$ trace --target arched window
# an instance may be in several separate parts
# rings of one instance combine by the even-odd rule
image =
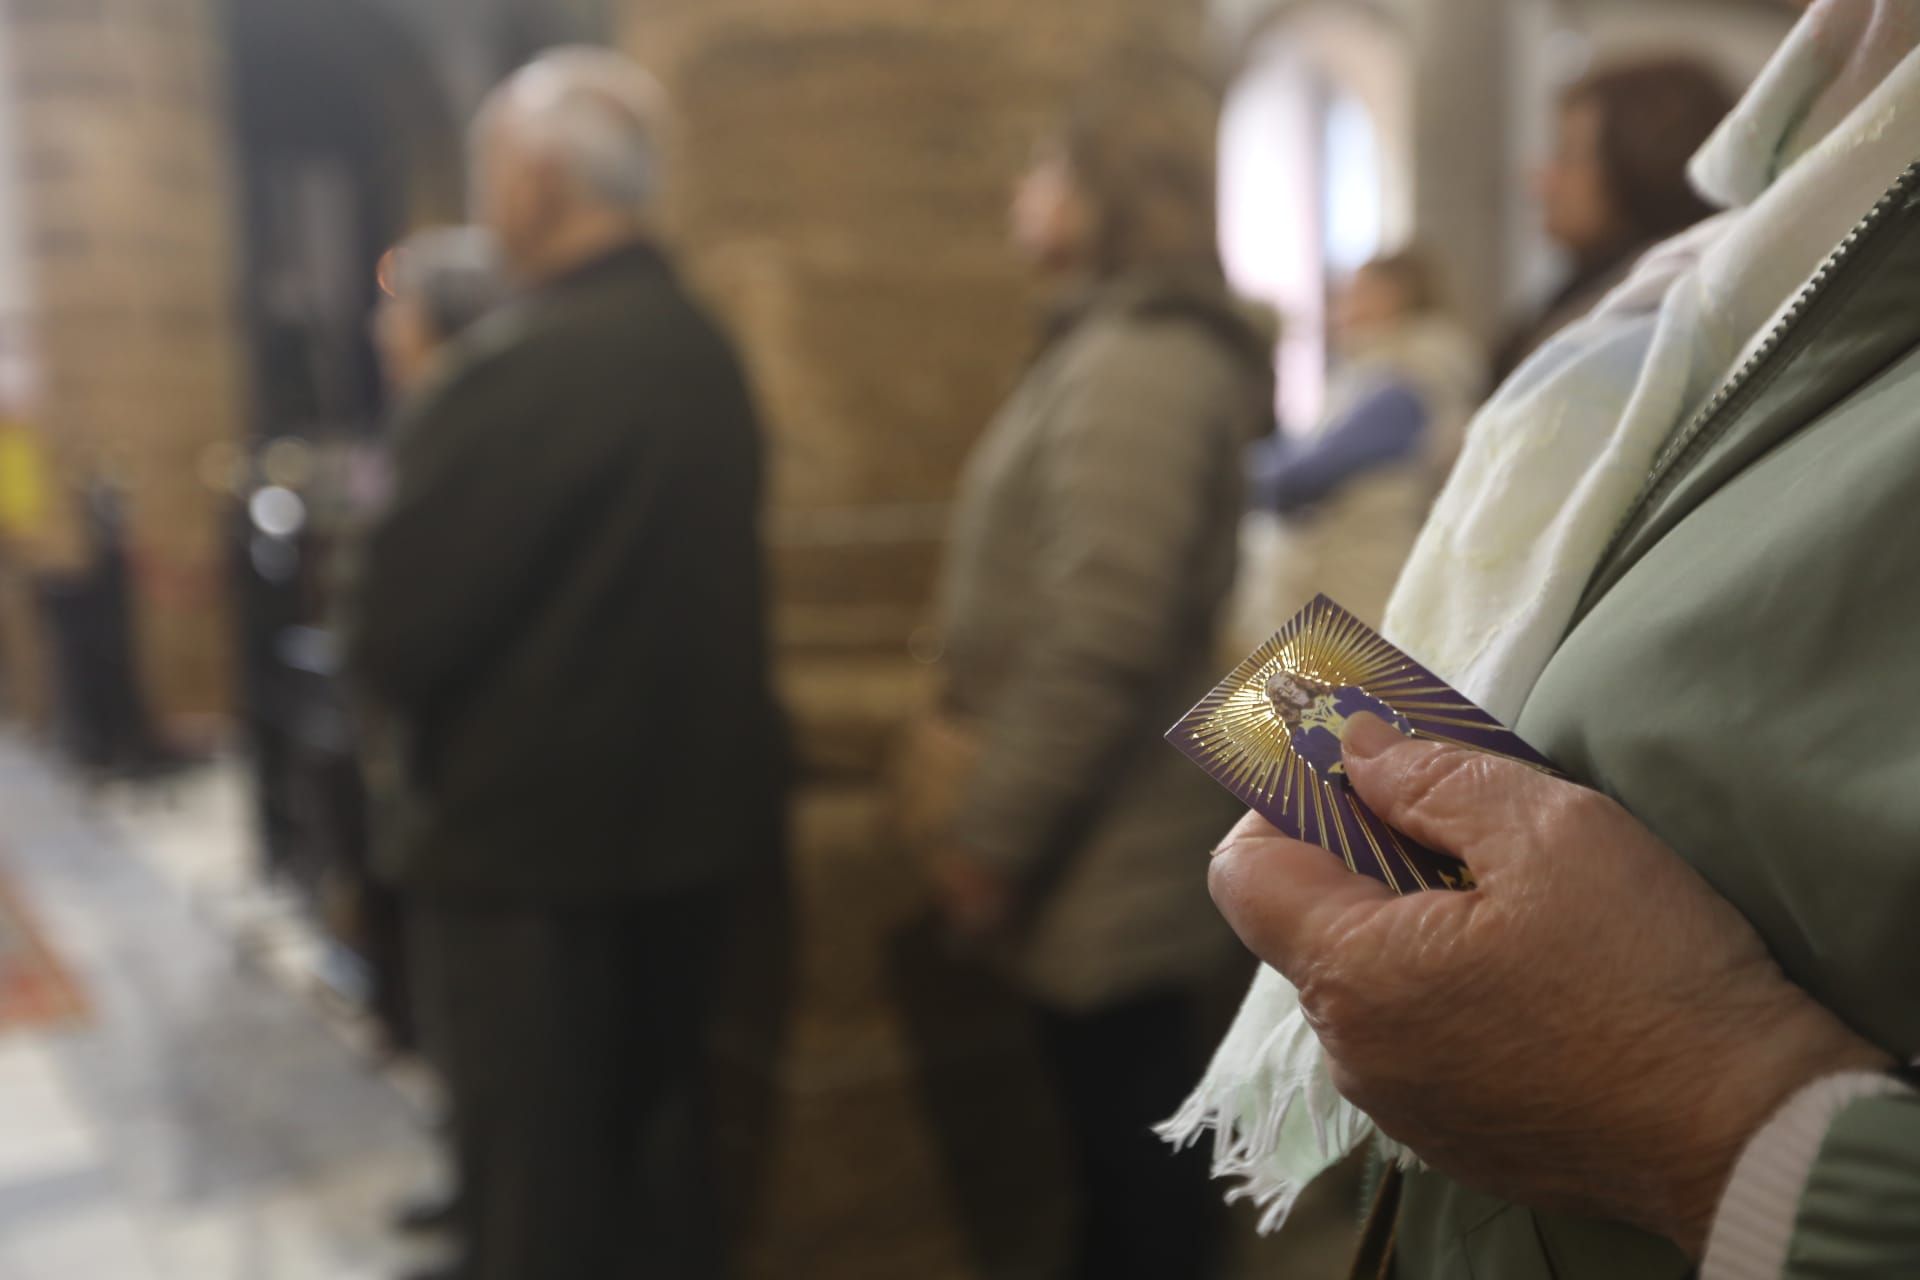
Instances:
[[[1327,359],[1326,312],[1330,285],[1379,251],[1406,238],[1411,220],[1411,171],[1407,150],[1412,71],[1404,35],[1392,17],[1366,4],[1310,3],[1286,7],[1257,26],[1228,95],[1221,125],[1221,244],[1228,277],[1239,291],[1280,311],[1284,327],[1278,356],[1280,421],[1301,430],[1316,420],[1324,394]]]

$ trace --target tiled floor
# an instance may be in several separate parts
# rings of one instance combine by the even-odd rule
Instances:
[[[94,1016],[78,1029],[0,1033],[0,1280],[349,1280],[390,1276],[419,1259],[382,1229],[387,1206],[431,1176],[434,1164],[416,1102],[354,1045],[353,1031],[298,988],[313,941],[284,904],[252,888],[240,784],[231,770],[213,769],[175,788],[172,797],[82,794],[18,739],[0,735],[0,858],[56,948],[86,988]]]
[[[0,862],[53,946],[85,988],[91,1020],[58,1032],[0,1031],[0,1280],[385,1280],[434,1256],[393,1240],[382,1227],[390,1206],[434,1177],[436,1161],[422,1127],[431,1094],[413,1074],[375,1066],[359,1024],[317,993],[318,943],[291,903],[261,888],[248,839],[246,797],[237,768],[216,766],[163,793],[84,794],[20,739],[0,730]],[[1240,1275],[1317,1277],[1344,1274],[1352,1189],[1318,1186],[1282,1242],[1243,1237]]]

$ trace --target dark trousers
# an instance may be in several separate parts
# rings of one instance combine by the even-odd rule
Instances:
[[[43,579],[40,597],[50,634],[59,740],[75,764],[90,769],[140,769],[157,755],[160,741],[138,681],[124,556],[116,550],[98,557],[98,565],[82,575]]]
[[[1202,1280],[1213,1273],[1220,1235],[1219,1200],[1209,1181],[1207,1153],[1196,1149],[1176,1154],[1151,1128],[1173,1115],[1198,1078],[1204,1055],[1199,1041],[1200,997],[1184,992],[1160,992],[1088,1013],[1043,1012],[1042,1039],[1060,1095],[1080,1192],[1081,1212],[1072,1277],[1079,1280]]]
[[[603,910],[559,910],[423,902],[412,941],[424,1034],[449,1083],[455,1155],[472,1280],[632,1280],[706,1280],[724,1271],[708,1162],[702,1081],[712,985],[731,915],[730,895],[705,892],[647,899]]]

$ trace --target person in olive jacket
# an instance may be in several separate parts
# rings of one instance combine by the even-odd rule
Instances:
[[[398,425],[394,500],[366,539],[346,647],[351,676],[405,731],[407,811],[387,853],[388,871],[422,907],[421,985],[448,1037],[469,1250],[464,1276],[624,1276],[642,1255],[663,1274],[702,1276],[718,1269],[690,1123],[712,975],[738,885],[779,847],[780,735],[767,675],[760,543],[761,439],[749,392],[729,341],[682,287],[652,232],[659,178],[654,81],[612,52],[567,49],[541,57],[497,90],[475,126],[478,219],[492,231],[523,295],[475,328]]]
[[[1229,825],[1234,805],[1160,738],[1216,677],[1214,637],[1234,574],[1246,445],[1273,421],[1272,341],[1230,296],[1216,254],[1212,149],[1216,104],[1210,88],[1176,62],[1140,55],[1101,70],[1050,136],[1015,196],[1014,239],[1056,294],[1041,351],[971,457],[958,498],[941,591],[942,717],[973,757],[952,781],[955,806],[927,861],[948,919],[995,954],[1036,1009],[1076,1164],[1082,1213],[1073,1275],[1109,1279],[1203,1274],[1212,1225],[1205,1171],[1168,1158],[1149,1128],[1173,1110],[1198,1059],[1206,989],[1239,964],[1194,872],[1195,860]]]

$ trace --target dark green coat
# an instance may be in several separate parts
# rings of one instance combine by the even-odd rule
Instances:
[[[656,252],[636,245],[587,266],[481,323],[444,377],[420,396],[397,427],[396,496],[367,541],[352,598],[347,657],[351,677],[404,730],[407,799],[388,863],[401,884],[432,893],[583,903],[718,883],[773,841],[778,819],[776,718],[768,684],[759,532],[761,441],[749,395],[731,347]]]

